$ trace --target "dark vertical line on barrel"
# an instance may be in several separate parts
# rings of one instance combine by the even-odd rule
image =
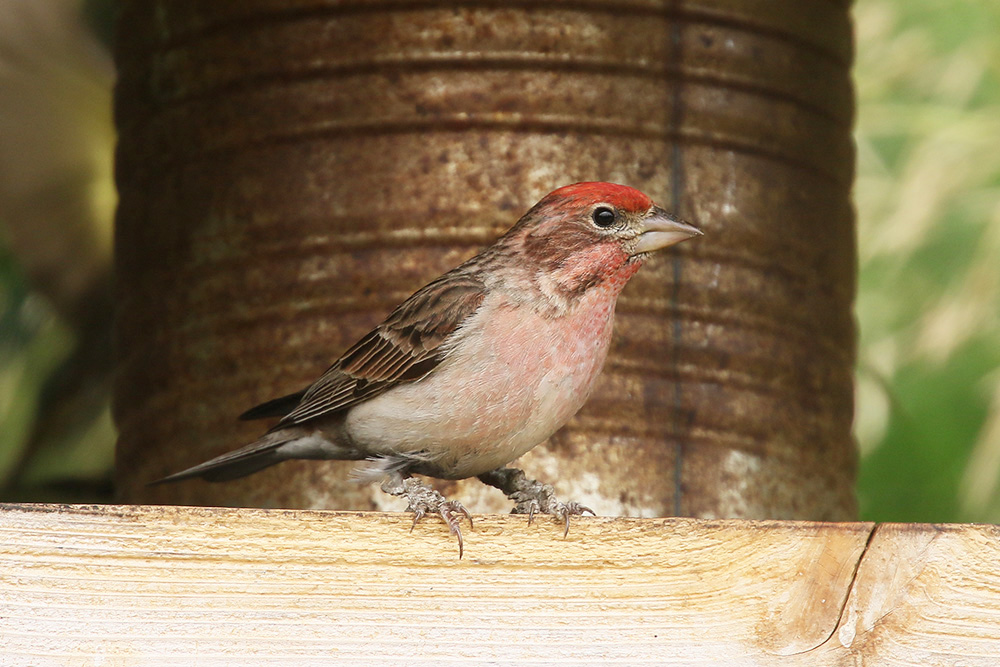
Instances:
[[[670,40],[667,84],[671,86],[669,113],[669,141],[671,177],[671,211],[676,215],[683,217],[682,202],[685,183],[683,164],[681,130],[684,117],[682,86],[682,37],[681,22],[675,1],[671,5],[669,36]],[[678,305],[682,258],[676,248],[671,251],[672,276],[673,280],[670,298],[670,313],[672,328],[672,338],[670,366],[674,384],[672,418],[672,432],[674,444],[674,484],[673,515],[682,516],[682,484],[685,447],[683,426],[680,422],[682,399],[682,390],[679,372],[679,347],[682,331]]]

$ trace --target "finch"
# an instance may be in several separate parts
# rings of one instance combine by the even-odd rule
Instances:
[[[561,187],[544,197],[492,246],[415,292],[348,350],[313,384],[299,392],[268,401],[242,414],[241,419],[280,417],[278,423],[253,443],[162,479],[160,483],[199,477],[212,482],[242,477],[289,459],[326,459],[363,461],[356,474],[362,481],[380,481],[384,492],[407,499],[415,523],[430,512],[440,515],[457,538],[462,555],[461,518],[472,518],[460,503],[448,500],[412,474],[456,480],[475,476],[515,500],[514,513],[551,513],[568,524],[569,516],[592,511],[578,504],[558,502],[550,485],[526,479],[521,471],[504,466],[547,439],[577,412],[587,399],[604,364],[610,342],[617,297],[649,253],[703,233],[672,216],[635,188],[604,182],[585,182]]]

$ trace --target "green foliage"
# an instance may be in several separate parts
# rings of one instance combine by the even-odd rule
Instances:
[[[1000,3],[965,1],[943,3],[930,0],[859,0],[856,4],[859,174],[856,189],[859,218],[860,284],[857,310],[861,327],[857,431],[863,455],[859,485],[862,516],[867,519],[909,521],[1000,520],[1000,414],[1000,149]]]
[[[58,364],[68,351],[70,333],[58,325],[54,316],[43,300],[36,294],[32,294],[9,253],[0,246],[0,480],[5,479],[6,473],[17,461],[35,416],[38,399],[44,379]]]

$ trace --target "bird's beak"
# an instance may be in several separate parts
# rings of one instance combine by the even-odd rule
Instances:
[[[689,238],[702,235],[702,231],[687,223],[678,220],[661,208],[654,206],[642,221],[642,229],[635,248],[633,254],[647,253],[670,246]]]

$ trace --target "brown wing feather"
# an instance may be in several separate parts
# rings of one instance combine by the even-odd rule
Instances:
[[[461,324],[477,310],[485,297],[484,286],[478,278],[467,274],[449,274],[417,291],[393,311],[385,321],[355,344],[307,390],[298,406],[284,417],[274,429],[278,429],[343,410],[380,394],[400,383],[419,380],[445,359],[446,353],[442,346]]]

